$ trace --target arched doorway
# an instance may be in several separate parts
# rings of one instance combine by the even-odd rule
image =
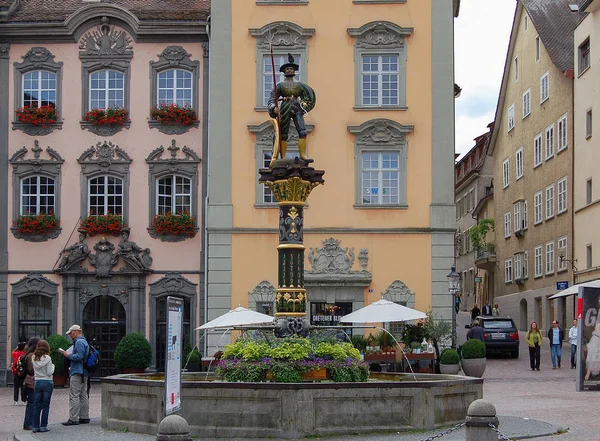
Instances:
[[[118,373],[114,360],[114,351],[119,342],[126,334],[126,312],[122,304],[115,297],[103,295],[104,296],[97,296],[88,301],[83,310],[83,331],[86,338],[100,353],[100,369],[95,372],[94,376],[102,377]]]
[[[519,321],[519,330],[522,331],[527,331],[528,329],[528,322],[527,315],[528,317],[527,306],[527,300],[525,299],[521,299],[519,306],[519,311],[520,315],[519,316],[520,320]]]

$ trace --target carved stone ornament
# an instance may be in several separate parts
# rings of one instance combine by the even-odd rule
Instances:
[[[411,125],[403,125],[394,121],[386,119],[376,119],[365,122],[359,126],[348,126],[348,130],[357,137],[355,143],[363,145],[402,145],[406,143],[406,134],[411,133],[415,127]]]
[[[59,172],[64,161],[60,154],[48,146],[46,148],[46,152],[48,153],[49,159],[41,159],[41,153],[43,150],[39,145],[39,141],[34,139],[34,146],[31,150],[35,156],[31,159],[25,159],[28,149],[24,146],[13,154],[10,161],[13,167],[13,171],[19,174],[32,172],[37,173],[41,172],[47,165]]]
[[[43,124],[45,125],[37,124],[25,123],[17,121],[12,123],[12,130],[20,130],[26,134],[32,136],[44,136],[52,133],[55,129],[62,130],[63,122],[59,121],[51,124]]]
[[[116,29],[108,24],[109,20],[107,17],[102,17],[101,22],[103,23],[95,30],[87,33],[81,38],[79,47],[80,51],[80,57],[91,56],[128,56],[130,59],[133,55],[131,43],[132,41],[125,31]]]
[[[150,249],[148,248],[143,249],[134,242],[129,240],[129,233],[128,229],[123,229],[122,234],[122,239],[118,245],[117,255],[124,261],[126,265],[120,269],[120,272],[136,271],[137,272],[151,272],[150,267],[152,264],[153,259],[150,255]]]
[[[366,24],[359,28],[354,28],[348,29],[348,34],[356,38],[355,46],[359,48],[371,48],[384,49],[390,47],[396,49],[403,48],[405,44],[405,38],[413,33],[413,28],[404,28],[393,23],[384,21],[374,22]]]
[[[107,172],[117,165],[121,165],[125,171],[127,171],[132,160],[127,153],[116,145],[109,141],[102,142],[98,142],[96,146],[92,146],[88,149],[77,159],[84,169],[86,164],[95,164],[99,166],[102,172]]]
[[[38,272],[31,272],[17,282],[11,284],[12,286],[12,296],[19,296],[23,294],[32,295],[30,294],[39,295],[53,296],[57,295],[58,284],[50,280]]]
[[[0,43],[0,59],[9,59],[10,43]]]
[[[164,59],[165,63],[166,61],[170,67],[179,67],[183,60],[187,59],[189,60],[191,56],[183,47],[179,46],[169,46],[164,49],[162,53],[158,55],[158,57]],[[155,62],[151,62],[151,64]]]
[[[340,248],[341,241],[333,238],[328,238],[322,242],[323,248],[310,248],[308,258],[312,268],[310,271],[320,273],[350,273],[355,259],[354,248]]]
[[[274,302],[275,300],[276,289],[269,281],[263,280],[253,289],[249,292],[249,296],[253,299],[255,303],[264,302]]]
[[[314,33],[315,29],[306,29],[293,23],[284,21],[281,21],[268,24],[259,29],[249,29],[250,34],[257,39],[257,46],[259,50],[269,50],[272,45],[275,48],[283,49],[291,51],[294,50],[304,50],[307,46],[307,41]]]
[[[363,271],[367,271],[368,259],[368,249],[364,248],[361,248],[359,252],[358,259],[361,265],[361,267]]]
[[[112,268],[118,263],[118,255],[114,253],[115,248],[113,244],[103,238],[99,242],[94,245],[95,254],[89,254],[89,263],[96,268],[96,277],[100,278],[105,277],[111,277]]]
[[[82,287],[79,292],[79,299],[80,303],[85,305],[93,298],[100,295],[103,296],[111,296],[117,299],[124,305],[128,303],[129,299],[129,291],[125,288],[121,288],[115,287],[111,289],[106,285],[100,285],[98,291],[94,291],[94,289],[90,287]]]
[[[107,137],[112,136],[117,133],[123,130],[124,128],[129,129],[131,125],[131,121],[129,120],[122,124],[94,124],[90,122],[86,121],[81,121],[80,124],[82,130],[87,130],[99,136]]]
[[[81,266],[82,262],[88,257],[90,252],[88,246],[84,242],[86,235],[86,231],[80,231],[79,236],[79,241],[72,245],[66,248],[61,252],[62,258],[58,268],[58,272],[72,271],[74,270],[78,272],[87,272],[87,270]]]
[[[396,280],[390,284],[382,294],[382,298],[398,303],[408,305],[414,305],[414,294],[401,280]]]
[[[196,170],[198,165],[201,161],[199,156],[191,149],[184,145],[182,148],[178,146],[175,139],[172,139],[171,144],[166,150],[169,150],[170,156],[165,158],[161,157],[166,149],[162,145],[151,152],[146,159],[146,161],[149,165],[150,171],[154,173],[159,172],[164,172],[167,168],[170,172],[175,173],[179,172],[182,167],[188,168],[187,164],[193,164],[193,169]],[[184,157],[178,157],[179,149],[184,155]]]
[[[165,123],[153,120],[149,120],[148,123],[150,128],[156,129],[160,132],[170,136],[175,135],[180,135],[188,132],[192,128],[199,128],[199,121],[195,121],[189,124],[184,125],[177,123]]]

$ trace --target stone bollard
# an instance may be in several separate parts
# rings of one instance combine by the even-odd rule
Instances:
[[[169,415],[162,420],[159,425],[156,441],[193,441],[189,430],[189,426],[187,422],[183,417],[176,415]]]
[[[491,402],[481,399],[479,399],[472,402],[468,409],[466,419],[466,441],[498,441],[498,435],[489,425],[490,423],[497,427],[498,427],[498,420],[495,407]]]

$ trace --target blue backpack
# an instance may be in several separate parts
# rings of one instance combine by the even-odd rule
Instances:
[[[100,361],[100,355],[99,353],[93,346],[89,345],[89,352],[85,365],[85,369],[90,373],[94,373],[97,369],[99,367]]]

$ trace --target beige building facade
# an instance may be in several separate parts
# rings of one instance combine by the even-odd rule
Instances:
[[[536,321],[541,329],[547,329],[551,320],[557,319],[564,327],[573,316],[573,304],[567,305],[565,298],[549,301],[548,297],[557,292],[557,281],[572,284],[573,214],[572,181],[573,147],[573,71],[572,58],[564,49],[561,40],[571,40],[577,21],[577,14],[572,14],[567,1],[545,2],[538,0],[520,0],[517,6],[507,55],[502,85],[496,113],[496,124],[491,138],[490,151],[494,158],[494,209],[495,213],[497,274],[495,285],[495,297],[503,312],[513,317],[522,331],[528,329],[530,322]]]
[[[600,171],[598,167],[600,156],[598,149],[598,135],[600,104],[600,92],[597,85],[600,80],[600,66],[592,60],[598,60],[598,46],[593,43],[600,41],[600,1],[586,1],[581,9],[588,14],[575,31],[574,42],[575,76],[575,119],[574,124],[575,150],[574,173],[574,223],[575,235],[574,240],[577,271],[576,275],[578,283],[600,278],[600,237],[597,230],[597,226],[600,219],[600,194],[598,190],[600,182]]]

